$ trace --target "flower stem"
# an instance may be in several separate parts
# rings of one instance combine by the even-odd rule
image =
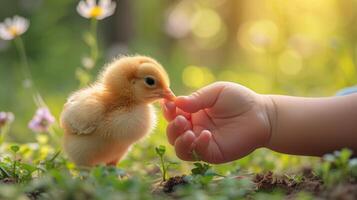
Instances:
[[[43,99],[40,94],[37,90],[35,86],[33,84],[33,80],[32,75],[29,68],[28,60],[25,48],[24,43],[21,37],[20,36],[16,38],[15,38],[14,42],[21,59],[22,63],[22,69],[25,80],[25,81],[29,81],[28,85],[25,84],[24,87],[30,89],[32,93],[35,104],[39,107],[47,107]]]
[[[98,57],[98,50],[97,27],[98,22],[97,19],[93,18],[92,17],[91,24],[91,32],[93,39],[93,44],[91,46],[91,58],[93,59],[94,65],[95,67]]]
[[[10,128],[10,124],[6,124],[3,128],[0,128],[0,146],[5,140],[5,138]]]
[[[17,155],[15,151],[14,155],[13,168],[13,176],[15,179],[17,183],[18,181],[18,175],[16,173],[17,160],[16,159],[17,156],[15,155]]]

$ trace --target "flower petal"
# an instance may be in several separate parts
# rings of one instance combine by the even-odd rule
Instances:
[[[12,18],[6,18],[4,21],[5,25],[8,27],[12,26],[13,22]]]
[[[12,34],[10,33],[9,32],[6,27],[5,24],[1,23],[3,24],[0,24],[0,38],[4,40],[12,40],[14,38]]]
[[[104,9],[110,5],[111,1],[112,0],[99,0],[99,5],[98,3],[99,7],[100,7]]]
[[[18,33],[16,34],[20,35],[27,31],[27,30],[29,26],[29,21],[26,19],[20,16],[15,16],[13,19],[13,25],[18,31]]]
[[[12,18],[6,18],[3,23],[0,23],[0,38],[4,39],[5,40],[10,40],[17,36],[22,34],[27,31],[27,30],[29,26],[29,21],[25,18],[17,15]]]
[[[35,132],[43,132],[47,131],[50,126],[55,122],[55,119],[50,112],[47,107],[42,107],[37,110],[35,115],[30,122],[29,121],[28,127]]]
[[[110,4],[105,7],[103,7],[103,13],[102,15],[97,17],[97,19],[103,19],[114,14],[116,6],[116,3],[115,2],[111,2]]]
[[[86,0],[87,5],[91,8],[92,8],[96,6],[96,1],[94,0]]]
[[[91,9],[86,2],[82,1],[81,0],[77,6],[77,11],[81,16],[86,18],[90,18],[90,11]]]

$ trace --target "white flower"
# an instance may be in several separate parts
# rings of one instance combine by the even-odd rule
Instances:
[[[116,3],[111,1],[112,0],[99,0],[99,2],[97,5],[96,0],[81,0],[78,5],[77,8],[78,13],[82,16],[86,18],[95,18],[99,20],[100,20],[112,15],[114,12],[116,7]]]
[[[3,21],[5,22],[0,23],[0,38],[2,38],[4,40],[11,40],[18,36],[22,35],[25,31],[26,32],[29,26],[29,21],[26,19],[20,16],[15,16],[12,18],[7,18]]]

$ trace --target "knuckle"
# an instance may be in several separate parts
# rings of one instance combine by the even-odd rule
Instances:
[[[192,93],[191,95],[193,98],[197,98],[202,95],[202,89],[198,90]]]
[[[176,150],[176,156],[181,159],[184,160],[185,160],[185,157],[181,154],[183,153],[181,153]]]
[[[176,149],[176,156],[180,159],[185,161],[189,161],[192,160],[190,155],[188,154],[182,153],[184,152],[178,152]]]

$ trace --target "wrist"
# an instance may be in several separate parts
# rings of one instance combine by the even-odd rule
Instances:
[[[277,107],[275,102],[273,96],[269,95],[262,95],[265,113],[266,117],[267,115],[268,129],[268,138],[263,147],[269,148],[272,140],[273,136],[276,135],[277,123]]]

